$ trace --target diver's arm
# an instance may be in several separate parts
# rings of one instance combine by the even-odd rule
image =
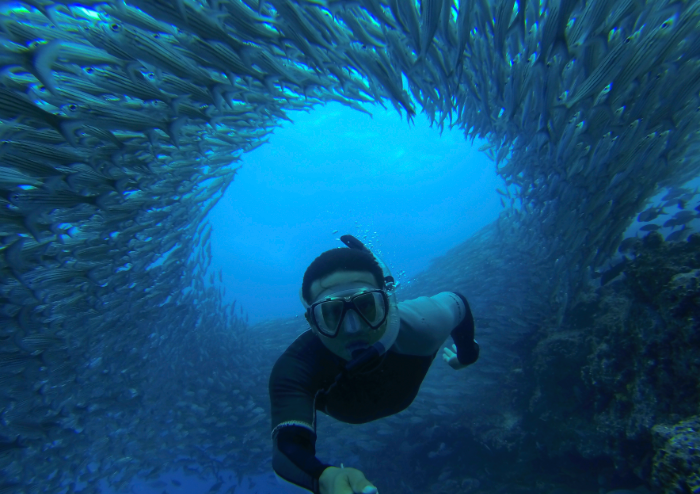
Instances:
[[[468,303],[465,297],[455,292],[442,292],[430,297],[421,297],[399,303],[399,308],[401,319],[401,329],[393,350],[402,354],[422,356],[429,356],[434,355],[451,335],[458,350],[458,360],[456,357],[454,364],[460,366],[465,366],[475,362],[478,357],[478,346],[474,340],[474,320]]]
[[[316,494],[320,493],[319,478],[324,469],[329,466],[320,462],[315,456],[316,397],[326,381],[334,376],[336,371],[333,367],[334,357],[311,332],[307,331],[298,337],[277,360],[270,375],[269,386],[273,448],[272,466],[279,481],[287,487],[283,492],[312,492]]]
[[[289,425],[279,428],[273,438],[273,458],[272,462],[273,470],[280,480],[298,487],[298,492],[306,491],[319,494],[319,479],[324,470],[330,466],[319,461],[315,456],[315,448],[316,436],[312,431],[304,427]]]
[[[457,356],[459,363],[466,366],[475,363],[479,356],[479,346],[475,339],[475,326],[473,316],[469,305],[465,297],[457,292],[452,292],[459,297],[464,305],[465,311],[465,315],[457,326],[450,332],[457,349]]]

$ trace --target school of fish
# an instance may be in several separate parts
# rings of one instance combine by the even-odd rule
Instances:
[[[228,469],[245,474],[270,471],[266,381],[273,361],[303,326],[293,322],[251,332],[242,309],[223,302],[225,280],[211,270],[210,228],[205,217],[233,182],[241,156],[263,144],[288,113],[335,101],[367,113],[371,103],[391,105],[410,121],[421,111],[439,128],[459,127],[468,139],[486,139],[485,151],[504,181],[501,219],[475,239],[459,270],[461,281],[481,284],[476,317],[501,300],[492,317],[491,345],[529,328],[541,313],[562,314],[599,269],[635,241],[622,241],[633,220],[648,223],[641,231],[671,229],[669,242],[687,239],[697,217],[696,192],[682,186],[700,171],[700,2],[689,0],[408,0],[159,0],[99,1],[6,0],[0,3],[0,467],[0,493],[97,492],[102,481],[120,490],[134,478],[157,479],[162,472],[180,468],[202,476]],[[418,402],[405,414],[368,428],[376,433],[352,436],[365,454],[382,449],[404,426],[451,414],[459,400],[442,394],[443,383],[428,379]],[[483,387],[498,379],[492,370],[508,361],[484,357]],[[429,288],[457,289],[448,279],[433,281]],[[678,209],[664,224],[652,223],[671,207]],[[651,198],[668,188],[664,204],[650,204]],[[512,283],[514,271],[524,283]],[[475,281],[471,268],[484,275]]]

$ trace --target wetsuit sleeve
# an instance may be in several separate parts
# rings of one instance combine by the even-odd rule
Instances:
[[[459,297],[463,304],[464,308],[464,316],[458,325],[450,332],[457,349],[457,356],[460,364],[465,365],[473,364],[479,358],[479,346],[475,339],[475,326],[473,316],[467,300],[463,295],[456,293],[454,294]]]
[[[330,465],[324,464],[315,457],[315,450],[316,434],[306,428],[295,426],[286,426],[278,429],[273,437],[273,457],[272,464],[274,472],[282,482],[298,487],[297,491],[304,492],[300,489],[319,494],[319,479],[324,470]]]
[[[315,493],[319,492],[318,481],[321,474],[328,465],[321,463],[315,456],[315,420],[316,416],[315,403],[316,396],[323,385],[321,374],[325,362],[315,346],[319,344],[312,335],[302,335],[282,354],[273,367],[269,382],[269,391],[271,407],[273,450],[273,469],[281,482],[291,484],[298,489],[286,489],[298,492],[304,490]]]

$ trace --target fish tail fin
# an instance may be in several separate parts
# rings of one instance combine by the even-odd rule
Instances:
[[[83,122],[79,120],[58,117],[60,118],[55,126],[56,128],[66,140],[70,144],[75,147],[77,143],[76,135],[75,132],[84,126]]]
[[[192,94],[187,94],[185,95],[181,95],[172,99],[170,102],[170,107],[176,117],[180,116],[179,115],[179,105],[183,102],[187,100],[191,95]]]
[[[174,145],[179,149],[179,135],[182,128],[187,122],[187,117],[178,117],[171,121],[167,126],[166,131]]]
[[[40,243],[41,231],[38,225],[38,219],[42,212],[35,212],[28,213],[23,220],[24,225],[27,230],[38,243]]]
[[[118,193],[122,195],[124,194],[126,186],[127,186],[130,181],[130,177],[125,177],[123,178],[115,181],[115,188]]]
[[[53,94],[58,96],[57,91],[56,82],[52,72],[52,68],[58,56],[62,44],[61,40],[52,40],[47,43],[39,44],[34,48],[31,59],[34,74],[45,87]]]
[[[275,82],[279,80],[280,76],[275,74],[271,74],[262,78],[262,82],[269,92],[274,95],[278,93],[278,89],[274,85]]]
[[[108,199],[112,192],[113,191],[108,191],[100,194],[94,198],[94,204],[99,208],[103,210],[108,210],[111,204],[109,203]]]
[[[224,98],[222,94],[224,88],[222,84],[216,84],[208,88],[209,92],[212,97],[214,104],[216,108],[219,113],[223,112]]]

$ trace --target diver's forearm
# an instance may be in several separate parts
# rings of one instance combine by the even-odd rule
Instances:
[[[302,427],[288,426],[280,429],[273,439],[273,469],[278,477],[282,480],[306,490],[315,494],[319,494],[319,479],[324,470],[330,466],[315,458],[315,435],[309,430]]]

